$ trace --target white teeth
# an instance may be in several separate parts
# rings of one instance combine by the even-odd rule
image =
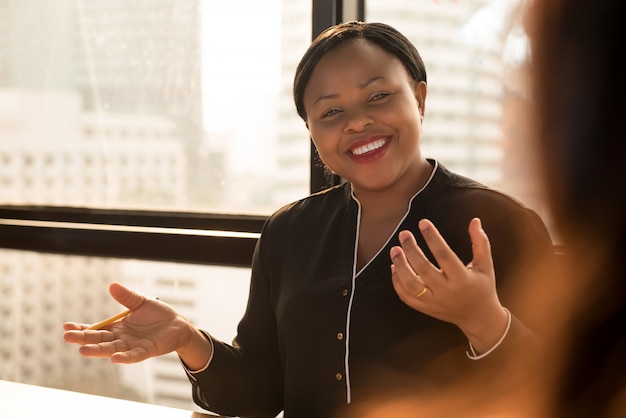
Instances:
[[[352,150],[352,154],[357,155],[361,155],[368,152],[381,148],[386,142],[386,139],[382,139],[378,140]]]

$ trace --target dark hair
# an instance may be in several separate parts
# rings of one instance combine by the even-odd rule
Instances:
[[[414,45],[402,34],[391,26],[381,23],[367,23],[354,21],[336,25],[326,29],[313,41],[303,56],[297,68],[294,79],[293,92],[296,109],[301,118],[306,120],[306,113],[303,102],[304,91],[315,67],[326,54],[338,46],[356,39],[364,39],[377,45],[397,57],[401,62],[411,77],[417,82],[426,82],[426,70],[421,57]]]

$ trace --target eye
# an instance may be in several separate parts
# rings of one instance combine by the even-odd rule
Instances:
[[[369,100],[370,102],[375,101],[379,101],[389,96],[389,93],[383,92],[377,92],[371,95]]]
[[[321,117],[324,118],[328,118],[336,115],[340,113],[340,110],[335,108],[332,108],[322,113]]]

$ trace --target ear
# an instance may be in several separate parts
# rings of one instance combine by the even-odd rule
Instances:
[[[421,117],[423,118],[425,113],[425,107],[427,92],[427,84],[423,81],[419,81],[421,82],[416,83],[414,87],[414,94],[417,101]]]

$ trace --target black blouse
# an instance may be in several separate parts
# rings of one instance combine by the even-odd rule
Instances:
[[[435,169],[428,183],[412,200],[406,216],[381,250],[360,272],[356,271],[356,245],[360,210],[349,183],[340,185],[285,206],[268,219],[254,253],[249,301],[232,346],[214,339],[214,353],[210,365],[202,372],[189,374],[195,402],[207,409],[228,416],[275,417],[282,409],[286,418],[341,416],[341,411],[372,396],[409,387],[413,390],[433,390],[486,360],[471,361],[465,354],[469,342],[457,327],[417,312],[400,301],[391,283],[389,249],[398,243],[397,232],[405,228],[412,231],[429,260],[434,261],[417,228],[419,219],[429,218],[462,261],[467,264],[473,258],[467,226],[473,217],[480,217],[491,244],[499,292],[516,268],[553,249],[550,236],[537,214],[510,197],[450,171],[431,159]],[[502,346],[528,340],[530,331],[515,317]],[[505,350],[499,346],[487,359]],[[507,299],[500,294],[504,306]]]

